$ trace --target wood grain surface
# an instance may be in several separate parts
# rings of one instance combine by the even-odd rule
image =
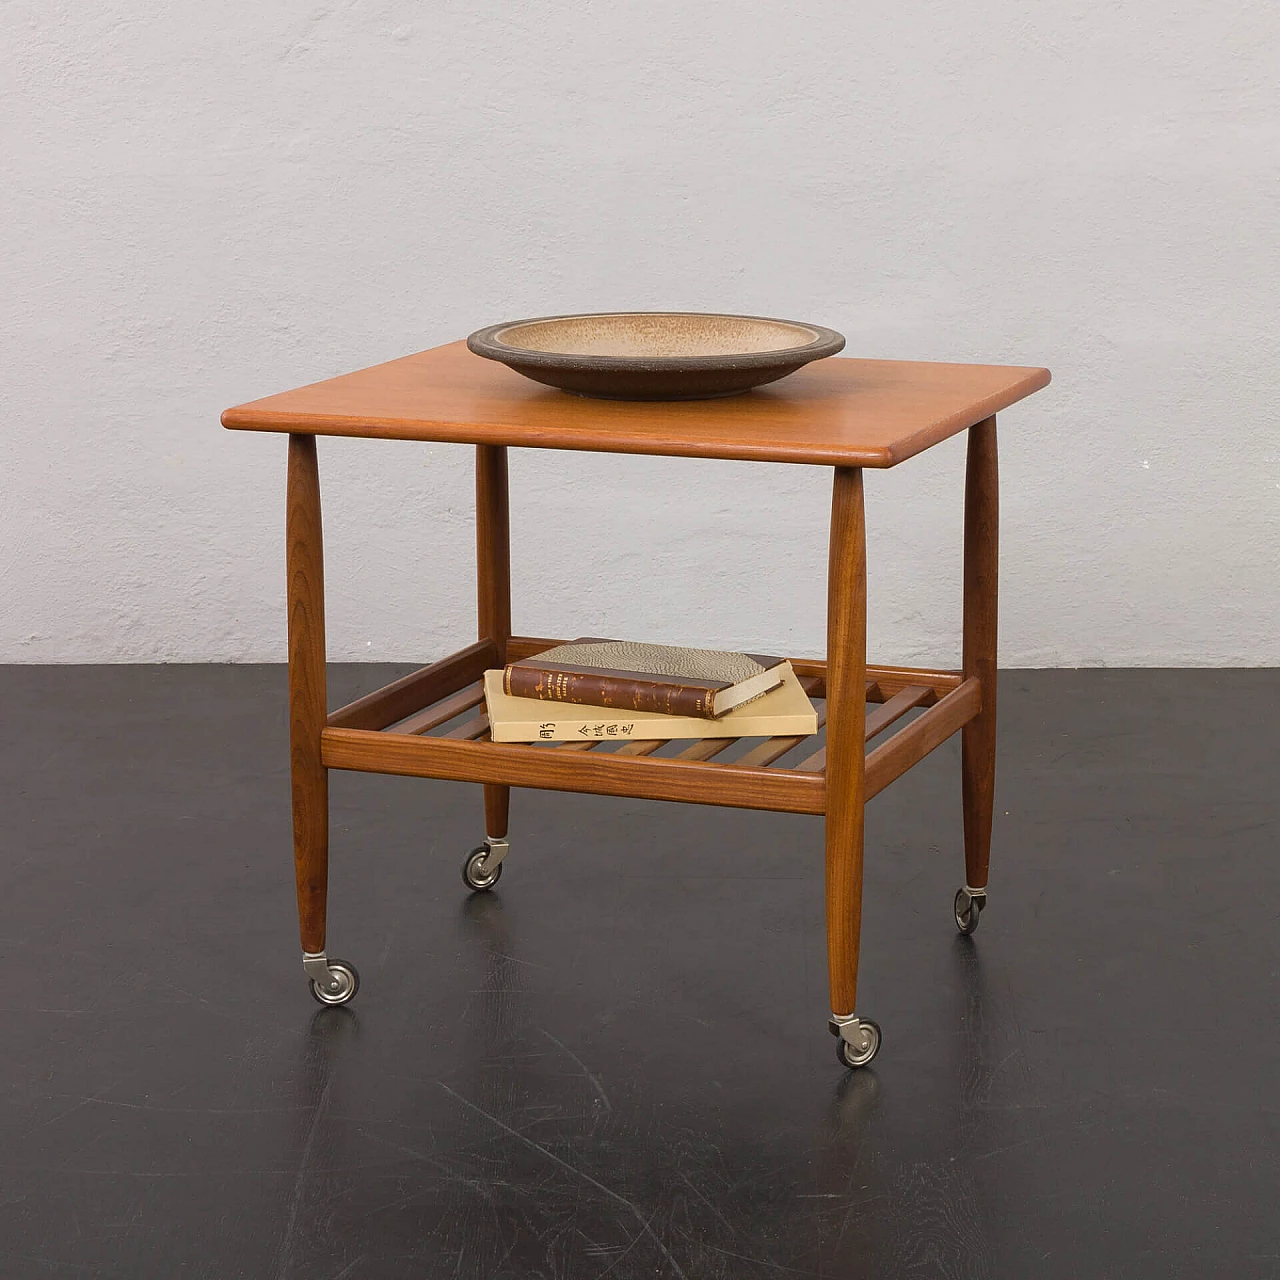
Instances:
[[[301,943],[304,951],[319,952],[325,949],[328,853],[328,776],[321,757],[321,734],[325,727],[327,699],[322,536],[319,479],[315,437],[306,435],[289,436],[286,507],[289,709],[294,858]]]
[[[736,765],[625,754],[621,750],[610,753],[571,753],[540,745],[484,742],[329,728],[323,732],[323,758],[327,767],[472,782],[500,783],[527,787],[820,815],[824,809],[825,784],[822,775],[740,767]]]
[[[408,735],[425,734],[445,723],[463,712],[485,703],[483,681],[476,681],[451,694],[440,701],[408,717],[400,723],[391,727],[390,732]],[[332,723],[332,727],[351,727]]]
[[[858,468],[835,468],[832,502],[828,576],[826,782],[826,909],[831,1011],[842,1016],[855,1012],[862,894],[864,815],[865,724],[866,549],[862,473]]]
[[[865,800],[871,799],[978,714],[981,706],[981,687],[975,678],[963,682],[960,686],[867,755],[865,770]]]
[[[738,396],[706,401],[642,403],[585,399],[538,385],[500,364],[478,357],[457,342],[226,410],[221,419],[228,428],[416,440],[888,468],[1047,386],[1049,371],[1038,368],[834,358],[819,361],[777,383]]]
[[[981,688],[981,711],[962,730],[962,801],[967,885],[978,889],[987,885],[994,804],[997,684],[998,527],[998,465],[996,421],[992,416],[969,431],[965,495],[964,538],[963,672],[967,679],[977,679]]]
[[[508,459],[506,446],[481,444],[476,447],[477,611],[479,638],[492,644],[498,655],[495,667],[505,666],[511,629],[511,593]],[[494,839],[504,839],[509,831],[510,787],[486,783],[484,789],[485,834]]]
[[[418,670],[335,711],[328,716],[327,723],[334,727],[378,730],[397,724],[462,687],[480,679],[485,671],[499,664],[499,652],[490,640],[481,640],[465,649]],[[397,732],[416,732],[421,731],[399,724]]]

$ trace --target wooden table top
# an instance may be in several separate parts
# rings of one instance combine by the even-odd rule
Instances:
[[[1004,409],[1049,384],[1050,372],[1040,368],[833,358],[818,361],[779,382],[730,398],[682,402],[623,402],[580,398],[533,382],[497,363],[472,355],[461,341],[228,409],[222,416],[222,425],[234,429],[645,454],[888,468]]]

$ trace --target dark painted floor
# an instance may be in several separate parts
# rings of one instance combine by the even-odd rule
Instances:
[[[973,940],[956,935],[950,901],[961,876],[957,755],[950,743],[871,805],[861,1011],[881,1021],[886,1042],[872,1072],[840,1070],[827,1029],[818,820],[541,793],[516,793],[511,858],[497,894],[468,899],[457,866],[481,832],[478,788],[335,774],[331,952],[358,962],[364,987],[350,1009],[318,1010],[304,989],[293,918],[282,670],[208,668],[0,669],[0,1276],[264,1278],[537,1277],[1256,1277],[1280,1275],[1280,1156],[1278,672],[1010,673],[1004,682],[1002,755],[991,903]],[[337,669],[333,699],[380,682],[386,670]]]

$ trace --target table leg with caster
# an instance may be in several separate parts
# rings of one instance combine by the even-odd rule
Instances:
[[[478,638],[492,640],[498,652],[498,661],[505,665],[511,632],[509,494],[507,447],[479,445],[476,451],[477,606]],[[484,784],[485,843],[468,853],[462,868],[463,881],[473,891],[488,890],[496,884],[508,847],[510,786],[497,784]]]
[[[321,758],[321,734],[326,722],[327,705],[322,532],[317,454],[315,436],[294,434],[289,437],[286,519],[289,680],[292,808],[296,885],[304,970],[314,997],[323,1004],[343,1004],[358,991],[359,975],[351,963],[329,959],[325,951],[329,825],[328,775]]]
[[[995,417],[991,417],[969,428],[965,490],[963,668],[964,678],[976,677],[981,685],[981,712],[962,728],[962,798],[966,875],[966,883],[956,894],[954,913],[957,926],[963,934],[973,934],[986,903],[994,798],[996,735],[998,567],[998,462]]]
[[[879,1026],[854,1014],[856,1002],[862,891],[865,788],[866,648],[866,554],[862,472],[855,468],[836,468],[834,478],[828,576],[826,794],[825,832],[827,933],[831,1008],[830,1029],[837,1038],[837,1057],[848,1068],[865,1066],[877,1055],[881,1039]]]

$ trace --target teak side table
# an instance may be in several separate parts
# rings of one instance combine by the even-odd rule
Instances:
[[[492,887],[507,855],[509,788],[518,786],[825,815],[827,933],[832,1029],[844,1065],[865,1066],[880,1048],[880,1027],[854,1013],[861,923],[864,804],[955,732],[961,730],[965,881],[954,902],[957,927],[971,933],[985,904],[994,793],[998,528],[997,413],[1048,384],[1047,369],[834,358],[818,362],[778,383],[733,398],[693,402],[636,403],[581,399],[537,385],[455,343],[227,410],[225,427],[288,433],[287,534],[289,673],[294,852],[304,971],[321,1003],[344,1004],[359,987],[355,968],[326,953],[329,768],[484,783],[486,839],[464,862],[464,879],[474,891]],[[739,740],[706,738],[659,757],[662,742],[501,744],[490,741],[480,682],[484,671],[561,642],[511,633],[507,447],[512,446],[828,465],[834,469],[828,577],[827,661],[792,660],[810,696],[825,703],[825,746],[801,738],[767,738],[726,764],[714,760]],[[479,639],[468,647],[328,714],[317,434],[475,444]],[[959,671],[866,665],[866,560],[862,470],[890,467],[965,429],[969,431],[964,516],[963,660]],[[917,709],[921,711],[870,752],[864,745]]]

